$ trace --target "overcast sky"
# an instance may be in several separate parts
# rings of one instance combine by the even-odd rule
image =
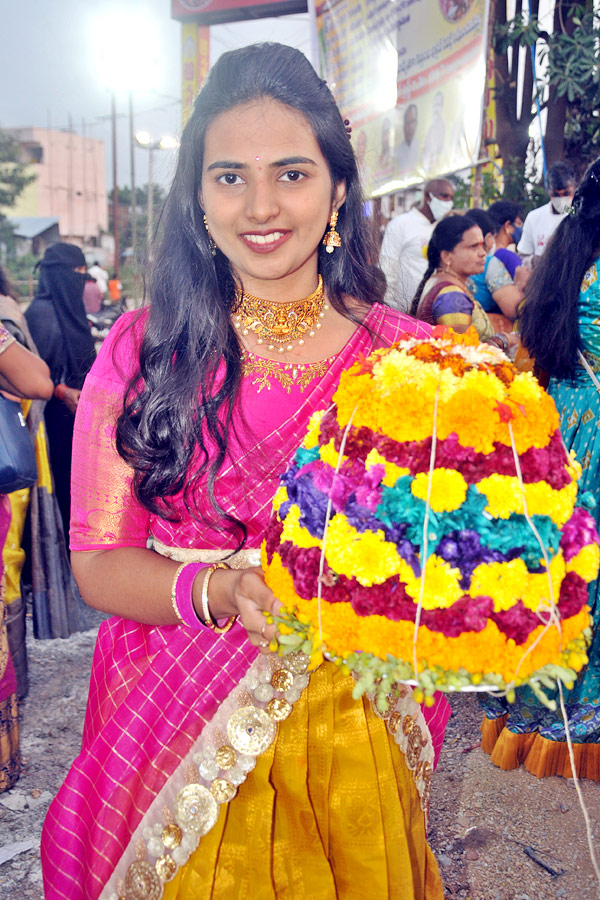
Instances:
[[[106,83],[108,65],[102,60],[107,44],[131,41],[131,55],[125,49],[126,59],[133,59],[138,51],[128,16],[142,13],[147,31],[143,37],[152,61],[150,68],[155,84],[152,91],[139,87],[133,92],[135,129],[148,131],[155,137],[170,134],[178,135],[181,128],[181,82],[180,23],[170,18],[170,0],[53,0],[0,0],[2,31],[2,53],[0,57],[0,127],[33,126],[67,128],[71,120],[74,131],[104,140],[107,165],[107,184],[112,185],[110,150],[110,90]],[[309,55],[310,41],[307,15],[214,26],[211,30],[211,63],[224,51],[260,40],[278,40],[298,47]],[[116,92],[118,118],[118,184],[130,183],[128,138],[127,93],[119,88]],[[173,170],[174,152],[162,151],[154,155],[155,180],[167,185]],[[136,183],[141,184],[147,181],[147,152],[137,148],[135,157]],[[105,35],[105,21],[116,9],[120,35],[112,43]]]

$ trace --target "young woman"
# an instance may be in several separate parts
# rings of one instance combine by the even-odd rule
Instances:
[[[1,555],[11,522],[11,507],[8,495],[0,493],[0,716],[1,728],[0,753],[0,792],[11,789],[19,777],[20,769],[19,737],[16,676],[9,648],[6,623],[7,613],[6,608],[4,566]],[[52,395],[53,386],[46,364],[37,356],[19,344],[4,326],[0,323],[0,389],[16,397],[47,399]]]
[[[600,326],[600,159],[588,168],[575,195],[572,212],[558,226],[528,284],[521,320],[521,337],[524,346],[541,368],[550,375],[548,390],[554,399],[561,418],[561,429],[567,450],[574,450],[583,470],[578,491],[591,493],[597,502],[592,512],[600,527]],[[507,705],[487,695],[484,704],[483,747],[499,767],[509,769],[524,764],[528,770],[539,777],[554,775],[571,776],[565,730],[560,708],[555,713],[539,704],[529,688],[519,688],[515,703]],[[588,597],[595,625],[588,665],[579,676],[573,689],[564,695],[578,776],[600,781],[600,622],[599,579],[589,586]]]
[[[385,286],[367,239],[356,163],[343,122],[327,87],[300,52],[280,45],[258,45],[223,55],[205,83],[183,135],[176,176],[166,204],[151,286],[151,306],[137,318],[126,314],[112,330],[85,385],[79,406],[74,449],[72,542],[73,564],[83,595],[91,605],[114,614],[101,628],[96,652],[82,750],[47,817],[43,841],[46,898],[80,900],[100,897],[231,898],[442,898],[440,875],[426,842],[424,817],[431,767],[424,762],[431,735],[438,748],[448,714],[444,700],[427,712],[430,729],[410,694],[391,729],[364,703],[351,700],[352,680],[327,663],[308,676],[301,654],[285,663],[267,649],[276,629],[264,617],[279,607],[261,575],[258,552],[281,472],[305,433],[312,412],[331,402],[341,371],[360,355],[395,340],[401,332],[426,333],[425,328],[379,304]],[[399,721],[412,748],[408,758],[399,752]]]
[[[482,229],[487,251],[484,272],[473,275],[469,280],[475,297],[486,312],[494,328],[498,331],[511,332],[517,315],[518,309],[524,298],[523,289],[529,270],[523,267],[517,254],[506,248],[513,242],[517,227],[513,222],[523,223],[518,205],[510,201],[496,201],[487,211],[476,209],[467,211],[466,216]],[[510,221],[512,215],[514,222]]]
[[[438,222],[432,234],[427,250],[428,268],[414,297],[411,313],[427,323],[448,325],[461,334],[473,324],[481,339],[496,344],[506,351],[513,345],[514,339],[502,332],[496,333],[486,313],[474,296],[468,284],[468,279],[475,274],[483,272],[486,260],[486,250],[481,228],[465,215],[450,215]]]
[[[74,417],[81,387],[95,357],[95,348],[83,302],[83,293],[86,280],[86,266],[84,254],[79,247],[70,243],[58,242],[47,249],[40,263],[40,276],[38,290],[25,315],[31,334],[39,352],[49,367],[55,386],[54,395],[47,404],[44,413],[55,492],[62,516],[65,535],[68,535],[70,516],[70,479]]]

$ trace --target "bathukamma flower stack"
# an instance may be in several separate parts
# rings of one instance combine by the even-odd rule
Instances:
[[[374,692],[382,705],[396,682],[414,680],[427,699],[436,690],[472,689],[476,685],[509,690],[528,681],[537,692],[561,679],[567,686],[585,663],[590,621],[586,585],[598,575],[599,539],[591,515],[576,504],[580,465],[563,449],[556,406],[530,373],[519,373],[497,348],[480,344],[474,331],[459,336],[449,329],[436,328],[430,340],[408,336],[392,347],[378,350],[343,373],[331,408],[314,414],[304,441],[281,480],[263,548],[263,565],[267,582],[285,608],[278,619],[280,652],[301,649],[318,662],[322,653],[355,673],[358,693]]]

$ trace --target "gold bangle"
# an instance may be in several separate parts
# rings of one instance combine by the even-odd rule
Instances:
[[[171,605],[180,624],[186,624],[181,614],[177,604],[177,597],[176,592],[178,579],[182,571],[187,564],[185,561],[178,568],[175,573],[172,584],[171,595]]]
[[[208,588],[210,579],[213,573],[218,569],[228,569],[230,568],[226,563],[220,562],[212,565],[206,569],[202,585],[201,596],[201,617],[205,625],[210,629],[219,634],[227,632],[234,624],[236,617],[235,615],[230,616],[224,626],[219,626],[211,614],[208,601]]]

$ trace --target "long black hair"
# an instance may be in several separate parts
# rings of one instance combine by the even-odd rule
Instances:
[[[430,238],[427,250],[428,267],[418,287],[411,304],[410,315],[416,316],[418,307],[426,282],[441,265],[441,251],[452,251],[461,241],[466,231],[474,227],[478,227],[478,223],[471,219],[466,215],[455,214],[446,216],[437,223]]]
[[[7,273],[4,268],[0,264],[0,296],[13,296],[13,291],[11,283]]]
[[[579,294],[584,275],[600,252],[600,157],[588,167],[574,196],[572,210],[561,222],[547,245],[539,263],[532,273],[525,290],[525,301],[520,319],[521,340],[538,365],[552,375],[564,378],[574,377],[577,364],[577,352],[581,347],[578,317]]]
[[[244,543],[243,525],[223,510],[214,495],[215,480],[226,453],[233,406],[241,379],[240,345],[229,320],[235,300],[235,281],[228,260],[218,249],[213,257],[199,201],[206,133],[217,115],[261,98],[271,98],[300,112],[307,120],[330,170],[332,200],[336,185],[345,180],[346,200],[339,212],[338,228],[343,246],[330,255],[321,244],[318,264],[330,303],[346,317],[357,321],[345,299],[352,296],[367,304],[382,300],[385,289],[385,278],[372,262],[376,257],[364,215],[359,173],[343,120],[329,90],[301,52],[281,44],[258,44],[223,54],[213,68],[195,102],[193,112],[183,132],[177,169],[162,215],[159,241],[149,284],[151,304],[140,354],[140,371],[129,384],[122,413],[117,424],[117,449],[134,470],[134,490],[143,506],[167,519],[175,516],[167,499],[185,487],[184,497],[189,512],[194,515],[193,490],[201,475],[208,470],[209,495],[218,520]],[[191,479],[187,473],[196,446],[200,451],[200,466]],[[224,377],[216,384],[219,362],[224,362]],[[218,449],[209,459],[208,445],[211,441]]]

